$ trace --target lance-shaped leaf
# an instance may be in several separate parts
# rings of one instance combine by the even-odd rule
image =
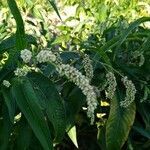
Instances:
[[[69,137],[76,147],[78,148],[77,137],[76,130],[76,126],[74,126],[67,132],[69,133],[67,133]]]
[[[32,138],[33,134],[32,136],[33,133],[31,128],[28,123],[24,117],[25,116],[21,117],[21,120],[17,123],[18,127],[18,135],[16,141],[16,147],[15,145],[16,150],[25,150],[29,149],[29,148]]]
[[[123,146],[126,141],[130,130],[132,125],[133,125],[134,120],[135,116],[135,105],[133,102],[128,108],[124,108],[120,107],[120,103],[121,99],[123,99],[122,95],[120,90],[118,91],[116,91],[116,96],[112,99],[111,104],[109,117],[106,126],[106,143],[107,149],[112,150],[120,150],[122,146]]]
[[[13,124],[14,120],[14,119],[16,107],[16,103],[13,97],[11,91],[10,93],[10,88],[7,88],[3,86],[1,90],[6,104],[8,109],[10,119]]]
[[[63,101],[58,92],[56,88],[55,87],[54,83],[48,78],[41,74],[33,73],[29,75],[29,78],[33,83],[37,90],[41,92],[39,95],[43,94],[43,98],[45,97],[46,110],[47,115],[53,126],[55,131],[55,141],[59,141],[62,140],[63,137],[65,132],[66,124],[66,114],[65,109],[63,103]]]
[[[15,78],[13,81],[12,89],[12,93],[20,109],[25,116],[30,125],[36,136],[39,140],[44,149],[45,150],[52,150],[53,148],[52,140],[51,138],[51,134],[49,130],[48,125],[46,121],[45,117],[39,105],[38,100],[39,102],[37,95],[36,95],[32,86],[28,79],[24,77],[20,78]]]
[[[12,123],[10,121],[9,116],[6,105],[3,105],[2,110],[2,114],[1,118],[3,119],[0,119],[0,150],[6,150],[8,149],[10,136],[12,129]]]
[[[15,0],[7,0],[7,2],[11,11],[11,14],[12,12],[14,18],[16,22],[17,27],[16,34],[16,46],[17,50],[20,50],[26,48],[26,44],[27,44],[26,42],[25,33],[23,20],[21,16],[20,12],[18,8]]]

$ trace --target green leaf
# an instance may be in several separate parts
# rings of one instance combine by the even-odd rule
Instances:
[[[10,90],[10,88],[7,88],[3,86],[1,90],[6,104],[8,109],[10,119],[13,124],[14,120],[14,119],[16,107],[16,103],[14,99]]]
[[[12,13],[17,25],[16,38],[16,46],[17,50],[21,50],[25,48],[26,48],[27,43],[26,42],[25,33],[23,20],[21,16],[20,12],[15,1],[16,0],[7,0],[9,7],[11,11],[11,13]]]
[[[78,87],[75,87],[70,93],[66,99],[65,103],[67,118],[67,131],[72,127],[74,126],[75,122],[75,118],[77,114],[81,109],[83,105],[84,103],[85,105],[86,100],[85,102],[85,97],[82,92]]]
[[[79,54],[75,52],[69,52],[71,51],[67,52],[65,52],[65,51],[60,54],[60,55],[62,59],[65,63],[69,61],[71,59],[79,59]]]
[[[115,50],[114,55],[114,60],[116,56],[117,55],[117,51],[121,45],[126,39],[131,32],[133,30],[137,27],[142,23],[149,21],[150,21],[150,17],[143,17],[141,18],[140,18],[130,24],[128,28],[123,31],[118,42],[118,44]]]
[[[97,141],[100,146],[102,150],[107,150],[106,147],[106,140],[105,135],[106,131],[105,127],[106,128],[105,126],[101,126],[99,127],[98,128]]]
[[[31,128],[24,117],[21,117],[21,119],[18,124],[19,124],[19,129],[18,133],[17,140],[15,148],[18,150],[27,150],[29,147],[31,141],[32,135],[33,133]]]
[[[148,103],[137,103],[137,110],[142,118],[145,124],[146,129],[150,131],[150,111],[149,107],[150,109],[150,104]]]
[[[10,121],[7,109],[5,105],[3,105],[2,108],[2,119],[0,119],[0,150],[7,150],[9,143],[8,145],[9,141],[12,127],[12,125]]]
[[[14,35],[10,37],[9,37],[1,42],[0,45],[0,54],[4,53],[4,52],[9,50],[10,49],[14,48],[15,44],[15,39]]]
[[[149,139],[150,139],[150,131],[147,131],[141,127],[135,126],[133,126],[133,129],[138,132],[145,137]]]
[[[60,19],[62,20],[58,10],[56,5],[55,0],[48,0],[55,11]]]
[[[38,98],[34,91],[34,90],[31,84],[27,78],[23,77],[21,78],[15,78],[13,82],[12,89],[12,93],[20,109],[25,116],[29,123],[32,129],[36,136],[39,140],[44,149],[45,150],[52,150],[53,148],[53,146],[50,132],[48,126],[47,121],[46,123],[45,117],[39,106],[38,102]]]
[[[130,24],[131,25],[127,28],[129,29],[124,30],[121,35],[115,37],[109,41],[103,46],[99,48],[96,48],[95,50],[104,61],[105,62],[110,65],[111,65],[109,58],[106,53],[105,51],[106,51],[112,48],[116,47],[116,49],[114,53],[114,59],[115,59],[117,52],[117,51],[122,43],[126,40],[127,36],[131,33],[131,31],[137,27],[142,23],[148,21],[150,21],[150,17],[143,17],[139,19]]]
[[[120,150],[124,144],[127,139],[129,132],[134,121],[135,116],[135,112],[136,108],[135,109],[135,105],[133,102],[128,108],[124,108],[120,107],[120,100],[123,99],[121,92],[121,90],[117,91],[116,92],[116,96],[112,99],[111,104],[109,116],[106,126],[106,143],[107,149],[112,150]]]
[[[150,41],[150,35],[146,40],[141,46],[138,50],[138,51],[143,52],[148,51],[150,48],[150,43],[149,45]]]
[[[39,89],[45,98],[46,110],[47,115],[53,126],[55,131],[55,141],[61,141],[64,135],[66,127],[66,114],[62,98],[60,96],[53,82],[48,78],[41,74],[33,73],[29,75],[29,78],[33,83],[36,88]]]
[[[130,24],[128,28],[124,30],[119,41],[119,45],[116,47],[118,47],[124,42],[127,37],[131,32],[131,31],[137,27],[142,23],[145,22],[150,21],[150,17],[144,17],[140,18]]]
[[[69,137],[76,147],[78,148],[77,138],[76,131],[76,126],[73,126],[67,133]]]
[[[111,62],[109,58],[106,53],[106,51],[110,49],[116,47],[114,46],[118,45],[118,41],[120,38],[120,36],[116,36],[118,37],[115,37],[109,41],[104,45],[99,48],[100,47],[97,47],[94,49],[99,55],[103,60],[105,62],[109,65],[111,66]]]
[[[8,53],[9,51],[10,50],[16,48],[16,42],[15,44],[16,38],[16,37],[17,36],[13,35],[9,37],[4,40],[0,43],[0,54],[1,54],[7,51]],[[26,34],[25,37],[26,35],[26,39],[28,44],[32,44],[37,45],[36,38],[31,35]]]
[[[12,67],[7,67],[7,65],[5,65],[0,71],[0,82],[3,82],[1,81],[5,79],[3,78],[7,78],[10,74],[11,76],[11,74],[14,69],[13,65]]]

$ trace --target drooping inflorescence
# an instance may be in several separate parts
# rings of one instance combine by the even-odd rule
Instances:
[[[68,79],[69,80],[74,83],[81,89],[83,93],[86,97],[87,105],[88,105],[87,110],[87,115],[90,119],[91,117],[91,124],[93,124],[94,120],[94,110],[96,109],[97,105],[97,99],[95,91],[94,93],[94,88],[90,85],[89,80],[80,72],[75,68],[71,66],[68,64],[59,64],[56,68],[56,69],[61,76],[65,75]]]
[[[87,105],[87,115],[91,120],[91,124],[93,124],[94,120],[94,112],[97,106],[97,96],[94,90],[94,87],[90,85],[90,81],[93,76],[93,70],[91,62],[88,55],[85,55],[84,63],[85,73],[86,71],[86,76],[84,75],[74,67],[68,64],[63,64],[59,54],[58,53],[54,53],[48,49],[43,49],[45,50],[42,50],[37,54],[36,59],[38,63],[42,63],[49,62],[54,64],[56,68],[56,69],[61,76],[66,76],[68,80],[74,83],[81,89],[83,93],[86,97]],[[31,69],[32,68],[28,66],[24,66],[21,68],[17,68],[14,72],[16,76],[26,76],[27,74]],[[28,50],[25,50],[21,51],[21,57],[25,63],[28,63],[30,60],[32,56],[32,52],[31,55]],[[27,56],[28,55],[30,56]]]
[[[93,77],[93,70],[92,61],[87,54],[84,54],[83,62],[83,66],[86,74],[86,76],[90,81]]]
[[[115,93],[117,84],[116,79],[113,73],[112,72],[108,72],[106,75],[108,87],[106,91],[106,97],[110,99],[112,99]]]
[[[135,99],[136,89],[132,81],[131,80],[127,80],[129,79],[125,76],[126,77],[122,78],[122,80],[125,86],[126,90],[126,95],[125,100],[120,102],[120,106],[123,107],[128,107]]]

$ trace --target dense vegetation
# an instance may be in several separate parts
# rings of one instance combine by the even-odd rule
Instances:
[[[98,0],[67,0],[63,1],[45,0],[41,1],[37,0],[9,0],[0,2],[0,150],[71,150],[75,149],[86,150],[145,150],[150,149],[150,54],[150,2],[146,0],[128,0],[124,1]]]

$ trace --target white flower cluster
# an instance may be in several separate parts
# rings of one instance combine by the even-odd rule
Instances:
[[[61,75],[65,75],[70,81],[75,83],[82,91],[83,93],[86,97],[87,105],[88,105],[87,110],[87,115],[91,120],[91,124],[93,124],[94,120],[94,110],[96,109],[97,105],[97,99],[95,91],[94,93],[94,88],[90,85],[89,80],[80,72],[75,68],[67,64],[60,64],[58,65],[57,65],[56,69],[59,73]]]
[[[85,56],[84,62],[84,66],[86,73],[87,77],[85,76],[75,68],[67,64],[62,64],[62,61],[59,54],[53,52],[47,49],[44,49],[39,52],[36,57],[38,63],[51,62],[53,62],[55,65],[56,69],[62,77],[64,74],[70,81],[75,83],[82,91],[85,96],[86,96],[87,104],[87,115],[91,120],[91,124],[93,124],[94,120],[94,110],[96,109],[97,105],[97,96],[94,90],[94,86],[93,88],[90,84],[90,80],[93,76],[93,69],[91,64],[91,60],[90,60],[88,55]],[[17,68],[14,72],[16,76],[26,76],[29,71],[32,70],[32,67],[25,66],[22,68]],[[28,52],[28,50],[24,50],[22,51],[21,52],[21,57],[24,61],[25,62],[29,62],[32,56],[32,52],[30,55]],[[31,56],[29,60],[29,56],[27,59],[28,54],[29,55]]]
[[[11,86],[9,85],[11,85],[9,81],[5,80],[3,80],[3,85],[7,87],[7,88]]]
[[[24,76],[26,76],[29,71],[31,70],[31,68],[27,66],[23,66],[23,68],[18,68],[14,71],[15,75],[19,77]]]
[[[93,77],[93,69],[92,62],[88,55],[86,54],[84,54],[83,65],[85,70],[86,76],[90,81]]]
[[[115,93],[117,84],[116,79],[113,73],[112,72],[108,72],[106,75],[108,86],[107,90],[106,91],[106,97],[110,99],[112,99]]]
[[[120,106],[123,107],[128,107],[135,99],[136,90],[134,85],[131,80],[127,80],[129,79],[125,76],[122,80],[126,88],[126,95],[125,100],[120,102]]]
[[[60,53],[58,52],[54,52],[54,54],[56,57],[56,58],[55,64],[57,65],[62,63],[62,58],[60,57]]]
[[[40,63],[49,62],[55,62],[56,61],[56,57],[51,51],[47,50],[41,50],[36,57],[38,62]]]
[[[21,51],[21,55],[20,56],[23,60],[25,63],[31,62],[30,61],[32,57],[32,52],[30,50],[26,49],[25,49]]]

